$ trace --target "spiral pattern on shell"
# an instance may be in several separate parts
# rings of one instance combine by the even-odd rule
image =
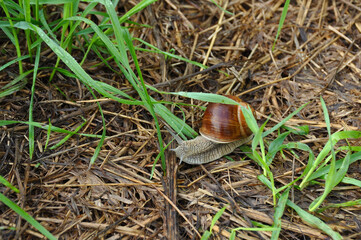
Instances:
[[[252,132],[249,128],[247,124],[243,114],[241,110],[241,106],[225,104],[217,103],[209,103],[202,120],[202,125],[200,129],[201,135],[210,140],[219,143],[227,143],[239,140],[239,139],[246,138],[252,134]],[[242,101],[237,96],[226,95],[227,97],[239,102],[242,106],[250,108],[254,115],[254,109],[248,104]]]

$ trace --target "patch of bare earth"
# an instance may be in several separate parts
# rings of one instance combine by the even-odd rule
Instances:
[[[105,116],[107,136],[98,159],[89,170],[89,162],[98,143],[95,138],[74,136],[57,149],[44,151],[48,131],[36,128],[36,147],[34,159],[29,161],[27,125],[11,125],[0,129],[0,173],[21,191],[17,195],[2,185],[1,192],[18,204],[56,236],[62,239],[199,239],[203,231],[209,228],[212,218],[219,209],[228,204],[227,209],[213,229],[214,239],[228,239],[231,229],[238,227],[253,227],[252,220],[272,226],[274,210],[271,191],[256,178],[261,172],[260,167],[238,150],[229,156],[237,161],[231,162],[224,158],[202,166],[179,165],[173,153],[167,152],[167,171],[165,175],[158,162],[151,180],[151,170],[158,151],[155,126],[150,114],[143,107],[123,105],[109,100],[101,100]],[[215,68],[206,71],[185,62],[155,54],[137,52],[146,83],[165,91],[207,92],[238,95],[256,109],[260,125],[271,115],[266,128],[269,129],[308,101],[308,106],[288,122],[289,126],[310,125],[310,133],[305,137],[291,136],[285,140],[307,143],[317,155],[327,142],[327,132],[319,97],[324,98],[330,112],[332,131],[361,130],[361,83],[361,3],[357,1],[321,1],[303,0],[291,1],[285,23],[274,51],[271,51],[284,1],[222,1],[221,6],[233,14],[225,13],[210,1],[179,1],[161,0],[137,14],[132,21],[153,26],[130,28],[133,35],[146,41],[161,49]],[[48,81],[51,70],[41,70],[37,76],[34,114],[35,121],[47,124],[50,118],[52,125],[74,131],[86,118],[87,124],[81,129],[82,133],[101,134],[102,122],[99,110],[87,88],[75,80],[58,74],[52,82]],[[331,208],[316,215],[346,239],[361,239],[360,205],[346,208]],[[298,151],[299,160],[285,150],[284,156],[278,155],[271,166],[278,188],[288,183],[302,172],[309,155],[305,152]],[[309,226],[294,212],[288,209],[283,217],[280,239],[329,239],[327,235],[314,226]],[[30,83],[20,91],[0,100],[1,120],[28,120]],[[0,225],[16,227],[16,231],[5,230],[1,232],[2,239],[39,239],[42,235],[1,203]],[[95,79],[105,82],[125,91],[132,90],[123,76],[115,73],[102,64],[94,68],[101,61],[91,53],[83,67]],[[325,204],[338,203],[361,199],[361,189],[340,184],[327,198]],[[295,189],[289,198],[304,209],[324,190],[319,184],[299,191]],[[188,124],[198,130],[202,113],[199,108],[182,106]],[[9,40],[1,39],[0,65],[16,58],[15,50]],[[270,239],[271,232],[238,231],[238,239]],[[0,83],[2,87],[16,77],[19,71],[15,66],[0,72]],[[150,92],[158,100],[189,103],[205,106],[206,103]],[[54,66],[57,56],[44,46],[41,61],[41,67]],[[361,181],[360,162],[354,162],[346,175]],[[134,6],[135,1],[120,1],[118,9],[120,15]],[[52,132],[49,141],[51,147],[66,135]],[[84,53],[75,49],[72,54],[79,62]],[[182,117],[182,111],[167,105],[176,114]],[[360,146],[360,140],[349,140],[350,144]],[[26,71],[33,68],[32,62],[24,65]],[[274,134],[264,139],[271,141],[278,136]],[[166,141],[171,139],[164,127]],[[341,152],[336,156],[341,159],[345,154]],[[118,69],[111,60],[109,65]],[[133,92],[129,92],[135,98],[139,97]]]

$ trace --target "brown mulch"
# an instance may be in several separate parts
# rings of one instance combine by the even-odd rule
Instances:
[[[0,129],[0,174],[20,190],[18,195],[1,185],[1,192],[28,212],[54,235],[62,239],[197,239],[208,229],[216,212],[227,204],[227,209],[213,229],[213,239],[229,239],[230,229],[241,227],[255,227],[254,222],[272,226],[274,210],[271,191],[256,178],[263,170],[239,151],[230,155],[236,162],[223,158],[203,166],[180,165],[172,152],[166,152],[167,170],[164,174],[159,162],[151,179],[151,171],[158,149],[155,125],[148,111],[141,106],[122,105],[105,99],[102,103],[106,120],[107,136],[98,159],[89,170],[89,163],[98,142],[92,138],[75,135],[56,150],[44,150],[48,131],[35,128],[36,145],[35,156],[30,161],[28,150],[28,127],[24,125],[11,125]],[[308,144],[317,155],[327,141],[327,132],[319,96],[326,101],[331,120],[332,132],[347,130],[361,130],[361,1],[315,1],[309,0],[291,1],[284,26],[274,50],[271,51],[283,7],[284,0],[264,1],[222,1],[221,6],[234,14],[225,13],[210,1],[179,1],[161,0],[132,17],[132,21],[153,26],[129,28],[133,35],[150,43],[163,51],[170,52],[214,68],[200,73],[203,69],[172,58],[165,58],[161,55],[137,52],[146,83],[165,91],[202,92],[237,95],[255,107],[260,125],[271,115],[266,130],[272,127],[305,103],[310,102],[308,106],[288,122],[289,126],[310,125],[310,134],[302,137],[291,135],[285,141],[298,141]],[[98,108],[86,87],[59,74],[49,83],[50,70],[40,70],[37,80],[34,113],[34,120],[46,124],[51,120],[52,125],[74,131],[86,118],[87,122],[81,133],[102,134],[102,121]],[[347,239],[361,239],[361,208],[357,205],[352,207],[331,208],[315,215]],[[325,233],[313,226],[308,226],[293,210],[287,209],[283,218],[280,239],[330,239]],[[0,225],[16,227],[16,231],[2,230],[1,239],[36,239],[42,236],[24,220],[0,202]],[[24,89],[0,100],[1,120],[28,120],[30,83]],[[285,151],[283,155],[277,156],[271,166],[278,188],[292,181],[294,170],[305,166],[308,156],[306,152],[297,152],[299,158],[294,161],[292,153]],[[101,61],[91,52],[83,66],[92,77],[126,91],[131,90],[130,85],[123,76],[118,75],[102,65],[92,67]],[[339,203],[361,199],[360,188],[340,184],[327,198],[325,204]],[[322,184],[308,187],[301,191],[295,189],[289,197],[306,211],[311,202],[323,192]],[[202,109],[182,105],[188,124],[198,131],[202,114]],[[1,39],[0,65],[4,64],[17,57],[15,50],[7,39]],[[204,102],[150,92],[155,99],[206,106]],[[238,231],[237,239],[270,239],[271,232]],[[0,72],[1,88],[18,75],[17,65]],[[57,57],[50,50],[42,53],[41,66],[54,66]],[[354,162],[346,175],[361,181],[361,162]],[[132,8],[135,1],[120,1],[118,8],[120,14]],[[58,142],[66,135],[52,132],[49,141],[49,147]],[[80,61],[83,53],[75,48],[72,55]],[[162,128],[166,142],[172,140],[166,129]],[[361,146],[361,140],[350,140],[350,145]],[[272,141],[278,136],[274,132],[265,141]],[[172,112],[182,117],[182,112],[175,107]],[[34,66],[29,62],[24,66],[28,70]],[[112,61],[108,63],[117,69]],[[344,153],[336,155],[341,159]],[[138,98],[134,91],[131,96]]]

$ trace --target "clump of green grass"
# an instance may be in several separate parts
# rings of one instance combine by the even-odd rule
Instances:
[[[304,126],[294,129],[287,128],[285,125],[289,119],[306,107],[308,103],[305,104],[288,116],[278,124],[269,130],[264,132],[266,121],[259,127],[252,113],[249,109],[243,108],[242,110],[248,125],[255,135],[251,147],[241,145],[241,149],[263,169],[263,173],[258,177],[261,182],[271,189],[273,197],[273,201],[275,209],[273,226],[268,228],[261,227],[257,231],[273,231],[271,239],[277,239],[282,228],[281,221],[286,206],[293,208],[302,220],[326,233],[334,239],[342,239],[341,235],[336,232],[319,218],[307,212],[288,199],[289,192],[292,187],[302,190],[308,185],[313,183],[316,178],[320,178],[325,180],[325,188],[323,194],[314,200],[309,207],[310,212],[317,210],[319,206],[323,203],[328,194],[341,182],[352,184],[357,186],[361,186],[359,180],[350,178],[345,179],[345,175],[351,163],[361,159],[361,149],[357,146],[340,147],[334,151],[334,145],[341,140],[351,138],[361,138],[361,131],[342,131],[332,134],[330,128],[330,123],[326,106],[321,96],[321,101],[325,120],[329,135],[329,140],[325,145],[321,152],[316,156],[308,145],[298,142],[292,142],[284,143],[287,136],[293,134],[304,135],[308,133],[308,127]],[[298,155],[292,150],[304,151],[308,152],[309,158],[305,169],[295,180],[281,187],[276,188],[273,174],[269,167],[277,153],[282,153],[283,150],[287,150],[292,153],[298,159]],[[238,104],[227,100],[219,96],[214,96],[209,94],[189,93],[179,93],[179,95],[191,97],[196,99],[229,104]],[[272,132],[278,131],[282,128],[287,130],[280,134],[277,138],[266,145],[263,139]],[[346,151],[346,157],[342,159],[336,160],[336,153],[340,151]],[[240,230],[247,230],[243,228],[232,229],[232,240],[235,236],[235,231]],[[359,204],[359,201],[346,202],[345,205],[355,204]],[[248,230],[257,230],[252,228]]]
[[[43,10],[43,4],[54,2],[38,1],[32,2],[28,0],[18,3],[9,0],[0,2],[1,6],[7,17],[2,20],[1,28],[15,46],[18,58],[2,66],[0,71],[18,62],[20,75],[0,90],[0,97],[5,97],[22,89],[28,82],[27,78],[32,73],[32,82],[29,111],[29,121],[0,120],[0,126],[15,124],[27,124],[29,128],[29,154],[31,159],[35,150],[34,128],[37,127],[48,131],[48,139],[52,132],[61,132],[66,134],[63,140],[49,148],[53,149],[60,146],[69,138],[81,130],[85,123],[81,124],[75,131],[69,131],[53,126],[35,122],[33,118],[33,107],[35,88],[35,81],[39,70],[44,69],[39,67],[41,53],[44,47],[49,48],[58,56],[55,66],[49,66],[53,71],[49,80],[50,82],[56,72],[75,79],[79,79],[88,89],[95,99],[97,98],[95,92],[106,98],[112,99],[122,104],[135,105],[142,105],[150,112],[154,119],[161,153],[164,153],[164,145],[160,129],[158,117],[162,118],[184,138],[196,136],[196,132],[183,121],[169,111],[164,104],[156,100],[149,95],[147,86],[145,85],[136,55],[136,50],[149,51],[149,49],[138,47],[137,50],[133,44],[134,40],[126,27],[121,26],[132,16],[154,2],[156,0],[143,0],[122,16],[118,17],[113,4],[110,0],[91,2],[84,11],[78,12],[79,1],[57,1],[58,6],[62,4],[64,20],[48,23]],[[126,93],[107,84],[91,78],[84,70],[81,65],[90,51],[95,52],[106,66],[110,66],[106,61],[112,59],[123,74],[137,92],[140,100],[135,99]],[[83,60],[80,64],[71,56],[73,41],[80,37],[89,45]],[[103,120],[102,135],[80,134],[89,137],[101,138],[90,161],[90,166],[94,163],[98,156],[106,136],[106,128],[102,108],[98,103],[99,111]],[[28,215],[23,211],[19,211],[17,205],[3,195],[1,200],[49,238],[54,238],[43,232],[43,230],[35,220],[29,220]],[[103,20],[99,25],[84,17],[90,14],[101,14],[93,10],[97,4],[105,5],[106,13],[102,13]],[[28,55],[24,54],[18,40],[20,30],[25,30]],[[31,59],[34,63],[34,69],[24,72],[22,64],[24,59]],[[171,57],[180,58],[176,55],[163,52],[153,47],[151,51],[167,55]],[[79,28],[80,23],[86,23],[90,27],[85,30]],[[59,68],[61,60],[70,70]],[[135,71],[131,69],[129,55],[135,65]],[[165,167],[165,161],[164,154],[161,155],[163,169]],[[109,55],[107,60],[101,56],[105,53]],[[31,12],[35,13],[35,16],[31,16]],[[60,35],[60,41],[56,38]]]

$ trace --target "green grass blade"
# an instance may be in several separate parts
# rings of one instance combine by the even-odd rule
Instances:
[[[330,168],[329,172],[326,177],[326,186],[325,193],[331,191],[331,189],[327,189],[327,187],[329,187],[333,186],[333,182],[335,179],[336,171],[335,164],[336,158],[335,154],[334,147],[331,140],[331,133],[329,116],[327,108],[322,96],[321,95],[320,99],[324,115],[324,117],[326,125],[329,138],[330,145],[331,151],[331,156],[332,156]],[[324,193],[323,197],[325,195]],[[314,200],[313,204],[315,202]]]
[[[203,101],[208,102],[221,103],[226,104],[230,104],[237,105],[239,104],[235,101],[225,96],[216,94],[209,93],[195,92],[170,92],[169,94],[181,96],[194,99]]]
[[[10,24],[6,22],[6,24],[3,22],[2,21],[1,27],[0,29],[4,32],[7,37],[12,43],[14,46],[16,43],[16,42],[15,38],[9,28],[11,28]]]
[[[120,50],[116,48],[109,38],[105,35],[95,23],[85,18],[79,17],[72,17],[66,20],[77,20],[82,21],[90,25],[107,47],[112,55],[113,55],[115,59],[123,65],[118,65],[120,68],[122,72],[138,93],[139,93],[140,90],[138,85],[133,77],[134,73],[133,74],[129,64],[128,57],[126,52],[125,47],[120,47]],[[129,68],[130,70],[132,72],[129,72]],[[124,41],[120,41],[121,43]]]
[[[31,5],[32,4],[36,4],[37,1],[38,1],[38,4],[43,5],[47,4],[54,5],[61,5],[69,3],[73,3],[74,1],[74,0],[30,0]]]
[[[52,150],[57,148],[67,141],[70,138],[80,130],[87,122],[85,121],[80,125],[72,132],[66,136],[56,144],[49,148]],[[51,123],[49,122],[48,134],[49,136],[51,125]]]
[[[97,158],[100,152],[101,148],[103,145],[106,135],[106,129],[105,118],[103,113],[102,108],[99,102],[97,102],[98,107],[101,115],[103,127],[102,134],[99,142],[97,146],[91,159],[90,160],[89,168],[93,165]],[[98,99],[97,98],[96,96],[90,87],[88,85],[87,87],[88,89],[91,93],[94,99]]]
[[[98,103],[99,110],[101,114],[102,118],[103,128],[101,138],[98,144],[90,161],[90,166],[93,165],[97,158],[101,150],[101,148],[103,145],[106,135],[106,127],[104,115],[101,108],[100,104]]]
[[[100,2],[104,5],[112,23],[112,25],[116,39],[117,45],[116,45],[121,55],[121,60],[120,62],[124,65],[126,69],[130,69],[128,68],[129,64],[129,61],[127,55],[123,37],[122,34],[122,29],[119,23],[118,19],[113,3],[109,0],[101,0],[98,2]]]
[[[361,189],[361,181],[353,178],[345,177],[344,177],[342,181],[344,183],[349,184],[360,187]]]
[[[24,16],[25,12],[24,14],[23,9],[20,5],[22,3],[19,1],[15,2],[17,1],[4,1],[5,5],[6,5],[8,10],[11,15],[16,16]]]
[[[126,12],[123,16],[118,19],[120,20],[118,20],[120,24],[124,23],[127,20],[132,16],[137,13],[144,9],[144,8],[157,1],[158,0],[143,0],[140,2],[132,8]]]
[[[266,156],[267,162],[269,164],[271,164],[276,154],[282,149],[283,143],[285,139],[290,133],[289,131],[288,131],[281,134],[274,140],[270,143],[268,148],[268,152]]]
[[[293,134],[300,135],[305,135],[309,134],[309,126],[307,125],[303,125],[301,126],[293,126],[293,128],[285,126],[283,126],[281,127]]]
[[[318,213],[322,212],[327,209],[332,208],[345,208],[355,206],[360,206],[361,204],[361,199],[358,199],[358,200],[343,202],[345,203],[332,204],[328,205],[325,207],[321,208],[317,210]]]
[[[304,222],[311,226],[319,229],[324,232],[335,240],[341,240],[342,238],[340,234],[336,232],[329,226],[320,219],[304,210],[291,201],[287,199],[286,205],[294,209]],[[271,188],[271,183],[264,175],[260,175],[258,178],[269,188]],[[279,194],[276,195],[279,197]]]
[[[350,152],[347,152],[347,154],[339,170],[336,173],[336,169],[334,161],[333,160],[333,164],[331,163],[330,169],[331,169],[326,178],[325,187],[323,194],[312,202],[309,207],[309,211],[314,211],[320,206],[327,196],[333,189],[336,186],[340,183],[347,172],[348,169],[350,164]],[[333,173],[331,177],[329,177],[331,172],[332,173]]]
[[[337,132],[331,135],[330,140],[326,144],[319,154],[316,159],[312,164],[312,166],[307,166],[307,167],[304,172],[305,172],[306,176],[305,177],[302,181],[300,185],[301,189],[305,187],[308,183],[311,176],[314,172],[318,165],[324,160],[331,150],[332,146],[336,144],[339,140],[350,138],[361,138],[361,131],[340,131],[342,132]]]
[[[291,0],[286,0],[284,5],[283,9],[279,23],[276,36],[272,47],[272,51],[274,51],[274,48],[277,40],[281,32],[288,10],[288,8],[290,1]]]
[[[316,171],[309,177],[308,181],[312,181],[313,180],[321,177],[325,175],[329,172],[330,165],[328,165],[326,166],[321,168]],[[360,152],[354,153],[350,155],[350,164],[351,164],[359,160],[361,160],[361,150]],[[335,166],[336,164],[336,169],[339,169],[344,162],[344,157],[343,159],[337,160]]]
[[[0,98],[2,98],[18,91],[22,89],[26,86],[27,82],[27,80],[26,79],[22,79],[24,80],[20,82],[15,84],[12,86],[5,89],[1,91],[0,92]]]
[[[25,15],[25,21],[29,23],[31,23],[31,13],[30,4],[30,0],[23,0],[23,7]],[[31,37],[31,33],[29,29],[25,30],[26,41],[30,58],[32,58],[32,53],[31,44],[32,40]]]
[[[175,116],[168,108],[161,104],[155,104],[154,107],[155,112],[165,120],[172,128],[178,134],[185,140],[188,138],[193,138],[198,135],[198,133],[188,125],[185,122],[185,121]]]
[[[9,199],[4,195],[1,192],[0,194],[0,201],[2,202],[14,211],[29,223],[46,237],[51,240],[56,240],[56,237],[55,237],[46,229],[37,221],[31,216],[21,208],[15,203]]]
[[[72,23],[71,21],[65,21],[60,25],[62,26],[61,30],[60,47],[66,49],[71,55],[72,45],[72,36],[70,32],[67,34],[68,30],[68,27],[73,24]],[[78,1],[72,1],[74,2],[66,3],[64,4],[63,9],[63,18],[66,19],[72,16],[73,16],[73,7],[76,3]],[[51,74],[49,78],[50,83],[55,75],[56,71],[56,70],[58,67],[60,62],[60,58],[58,55],[55,65],[55,67]],[[67,42],[69,43],[68,45],[64,44],[64,42],[66,38],[70,41]]]
[[[216,5],[219,9],[228,14],[233,16],[234,14],[228,11],[219,5],[215,0],[211,0],[212,3]]]
[[[212,234],[210,231],[206,230],[202,235],[201,240],[206,240],[210,238]]]
[[[201,238],[201,240],[204,240],[209,239],[210,235],[211,237],[212,231],[212,230],[218,220],[223,214],[227,207],[227,205],[225,206],[218,211],[212,219],[210,227],[210,230],[209,231],[207,230],[204,232]]]
[[[218,220],[223,214],[227,207],[227,205],[225,206],[218,211],[213,218],[211,222],[210,228],[210,232],[212,232],[212,230]]]
[[[22,56],[10,61],[5,64],[1,66],[0,67],[0,72],[2,71],[11,65],[20,61],[25,60],[23,59],[27,59],[31,56],[27,55],[24,55],[26,56]]]
[[[150,49],[135,47],[135,49],[139,51],[155,53],[164,55],[166,57],[173,58],[189,63],[204,69],[207,69],[208,67],[202,64],[188,59],[175,54],[174,54],[167,52],[161,50],[149,43],[143,40],[138,38],[134,38],[134,40],[136,40],[149,47]]]
[[[3,177],[0,175],[0,183],[1,183],[8,188],[9,188],[13,191],[17,193],[19,193],[19,190],[15,187]]]
[[[298,113],[310,103],[306,103],[304,104],[295,111],[293,112],[288,116],[280,122],[273,127],[267,131],[264,132],[262,136],[263,137],[265,137],[271,133],[275,131],[283,125],[290,119],[295,115]]]
[[[13,124],[21,124],[32,125],[35,127],[43,129],[49,131],[49,127],[51,130],[51,131],[56,132],[68,134],[71,134],[72,132],[52,125],[48,125],[36,122],[19,121],[13,120],[0,120],[0,126],[5,126]],[[97,138],[101,138],[101,135],[80,133],[77,135],[88,137]]]
[[[288,199],[290,188],[289,188],[285,190],[279,199],[278,203],[275,209],[273,227],[277,229],[276,230],[272,232],[271,240],[277,240],[279,236],[281,230],[282,224],[281,218],[282,218],[286,205]]]
[[[104,96],[113,99],[122,103],[122,99],[115,96],[111,94],[104,90],[98,82],[93,80],[84,70],[77,62],[73,57],[57,44],[44,33],[42,29],[32,24],[29,24],[25,22],[20,22],[15,25],[19,28],[25,29],[29,28],[37,32],[44,41],[60,58],[76,75],[83,83],[88,85]]]
[[[4,3],[5,2],[1,0],[0,2],[0,6],[2,7],[4,11],[8,21],[10,25],[10,27],[12,31],[12,35],[13,43],[16,49],[17,57],[20,58],[21,56],[21,51],[17,35],[17,33],[15,30],[14,25],[12,21],[7,7]],[[19,73],[22,74],[23,72],[22,62],[23,61],[19,60]]]
[[[132,41],[132,39],[128,31],[128,30],[124,31],[123,32],[123,38],[124,38],[132,57],[135,64],[136,68],[140,81],[142,87],[143,87],[142,91],[143,91],[145,97],[144,101],[148,103],[145,105],[153,117],[157,131],[157,135],[159,144],[160,153],[164,153],[164,148],[163,141],[160,129],[158,118],[155,112],[154,106],[152,102],[154,99],[149,96],[146,85],[145,85],[141,70],[137,59],[134,47]],[[161,154],[161,157],[163,169],[167,168],[166,167],[165,157],[164,154]]]
[[[126,76],[143,101],[144,105],[151,114],[155,122],[159,144],[160,152],[163,152],[163,142],[158,121],[157,117],[155,113],[152,100],[147,92],[147,89],[142,78],[142,74],[138,63],[131,37],[127,29],[122,28],[117,20],[117,16],[113,5],[111,1],[107,0],[103,0],[102,2],[106,8],[107,12],[109,15],[113,28],[116,39],[117,45],[120,55],[114,57],[124,66],[118,65]],[[138,80],[130,66],[125,45],[124,42],[125,42],[132,57],[136,67],[138,75],[140,80]],[[165,159],[164,155],[165,154],[161,155],[162,161],[162,166],[165,170]]]
[[[302,219],[302,220],[306,222],[310,225],[314,227],[319,229],[324,232],[335,240],[341,240],[342,238],[340,234],[336,232],[329,226],[320,219],[313,215],[302,209],[298,206],[289,200],[288,199],[287,204],[288,206],[294,209],[297,213]]]
[[[47,136],[45,145],[44,150],[45,151],[46,150],[49,143],[51,133],[51,129],[52,123],[51,125],[51,121],[49,118],[49,124],[47,132]]]
[[[22,81],[23,82],[27,83],[27,81],[26,76],[33,72],[34,70],[35,69],[30,69],[32,70],[29,70],[19,75],[13,80],[11,81],[1,88],[2,89],[10,88],[11,87],[16,85],[20,82]]]
[[[34,66],[33,79],[31,90],[31,95],[29,107],[29,122],[32,123],[33,121],[33,113],[34,99],[36,80],[40,59],[41,49],[41,45],[38,45],[36,53],[36,57]],[[34,127],[33,125],[29,125],[29,156],[30,160],[32,159],[35,148],[34,131]]]

